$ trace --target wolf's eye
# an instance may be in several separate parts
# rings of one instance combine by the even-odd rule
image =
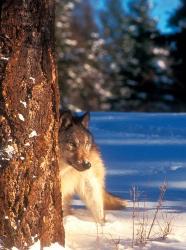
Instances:
[[[86,143],[85,145],[85,149],[88,150],[90,149],[91,145],[90,143]]]
[[[72,143],[68,143],[67,145],[69,150],[72,151],[75,147],[76,146]]]

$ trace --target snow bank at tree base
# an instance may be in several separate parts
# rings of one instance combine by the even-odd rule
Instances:
[[[52,244],[50,247],[44,247],[44,250],[68,250],[66,247],[66,249],[57,243]],[[33,246],[28,249],[30,250],[39,250],[40,248],[40,242],[38,242],[40,241],[36,242]]]
[[[50,247],[44,247],[44,250],[70,250],[69,248],[65,248],[58,244],[59,243],[54,243],[53,245],[52,243]],[[29,250],[40,250],[40,241],[37,241],[34,245],[29,248]],[[14,247],[13,246],[12,250],[20,250],[18,249]],[[1,250],[1,246],[0,248]]]

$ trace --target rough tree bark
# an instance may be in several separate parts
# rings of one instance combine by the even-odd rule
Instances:
[[[54,57],[54,0],[3,0],[0,4],[1,19],[0,20],[0,70],[0,245],[4,248],[10,248],[14,246],[20,249],[26,249],[36,241],[40,239],[41,247],[49,245],[54,242],[58,242],[63,245],[64,243],[64,233],[62,221],[62,215],[58,160],[58,115],[59,97],[58,88],[56,84],[56,69]]]

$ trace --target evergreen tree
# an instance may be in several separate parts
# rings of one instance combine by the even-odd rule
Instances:
[[[182,0],[180,5],[175,13],[171,16],[170,20],[170,24],[174,29],[175,32],[168,37],[168,40],[171,41],[172,54],[174,58],[174,62],[173,69],[176,80],[174,87],[174,92],[176,100],[178,105],[178,109],[181,111],[186,111],[186,98],[185,100],[186,92],[186,77],[185,73],[186,63],[186,52],[185,48],[186,44],[186,1]]]
[[[110,96],[108,100],[110,103],[112,109],[117,110],[121,110],[122,108],[121,106],[126,104],[127,97],[131,95],[131,90],[124,83],[126,79],[125,76],[120,74],[121,69],[127,66],[131,51],[133,47],[133,43],[130,38],[128,31],[128,17],[124,9],[122,4],[122,0],[114,1],[116,0],[105,1],[105,9],[101,13],[101,20],[103,28],[103,32],[102,36],[104,37],[105,42],[104,46],[106,51],[104,59],[104,67],[108,77],[108,80],[107,80],[112,91],[112,96]],[[122,104],[120,103],[122,98]]]
[[[113,74],[113,69],[110,74],[116,78],[113,78],[113,97],[111,98],[112,108],[118,110],[125,110],[158,111],[169,110],[169,104],[172,100],[169,89],[172,82],[169,61],[169,52],[167,48],[157,45],[155,40],[159,33],[156,27],[156,23],[150,15],[150,8],[148,0],[133,0],[129,2],[129,12],[121,11],[124,8],[121,1],[109,1],[108,10],[103,14],[107,15],[110,13],[111,24],[107,23],[107,26],[112,27],[113,33],[115,28],[117,31],[117,37],[112,35],[112,39],[106,37],[107,41],[108,50],[115,54],[114,60],[111,64],[111,69],[114,68],[117,74]],[[113,42],[117,48],[110,46]]]
[[[61,89],[63,96],[63,106],[73,109],[86,109],[90,110],[107,109],[107,105],[105,101],[110,94],[109,90],[105,84],[105,76],[102,69],[102,58],[104,53],[103,46],[104,41],[100,38],[95,24],[93,20],[92,8],[88,1],[81,1],[75,0],[73,1],[59,2],[57,10],[57,20],[56,24],[57,28],[58,53],[59,81],[63,83]]]

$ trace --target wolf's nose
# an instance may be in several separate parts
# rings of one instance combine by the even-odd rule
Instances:
[[[87,169],[89,169],[91,167],[91,163],[90,162],[85,160],[84,162],[83,160],[83,167]]]

